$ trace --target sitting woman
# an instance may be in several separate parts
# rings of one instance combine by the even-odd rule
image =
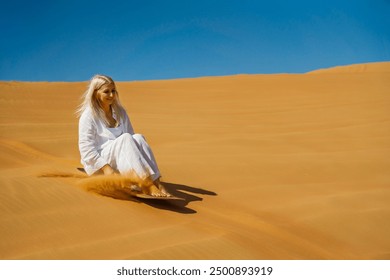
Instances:
[[[91,80],[87,90],[83,96],[83,101],[77,111],[79,118],[79,149],[81,157],[81,161],[87,174],[90,175],[102,173],[106,175],[114,174],[118,173],[123,174],[135,174],[139,177],[148,179],[153,181],[153,185],[146,189],[142,189],[138,186],[130,186],[133,191],[137,191],[154,196],[170,196],[163,187],[160,182],[160,173],[155,159],[151,149],[141,134],[135,134],[127,113],[121,104],[119,98],[114,81],[110,77],[102,75],[96,75]]]

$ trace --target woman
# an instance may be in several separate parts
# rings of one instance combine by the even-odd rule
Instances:
[[[165,190],[160,182],[160,173],[154,156],[149,146],[142,135],[135,134],[127,113],[120,103],[118,93],[114,81],[110,77],[102,75],[95,75],[91,80],[87,90],[83,96],[83,101],[76,113],[80,116],[79,123],[79,148],[81,157],[81,161],[87,174],[90,175],[102,173],[108,175],[119,173],[124,174],[134,173],[141,178],[147,177],[153,181],[153,185],[145,189],[135,186],[130,186],[132,190],[142,192],[154,196],[171,196]]]

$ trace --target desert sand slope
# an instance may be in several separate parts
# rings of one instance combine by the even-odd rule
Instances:
[[[133,201],[106,178],[85,179],[80,171],[77,137],[78,121],[74,112],[87,83],[52,83],[0,82],[0,259],[390,259],[390,62],[365,66],[350,66],[347,71],[338,70],[295,75],[244,75],[173,80],[118,83],[118,89],[137,132],[143,133],[154,150],[168,189],[173,193],[186,199],[186,203]],[[369,71],[371,66],[381,70]]]
[[[321,74],[328,73],[332,74],[339,73],[379,73],[377,74],[382,73],[390,72],[389,62],[376,62],[376,63],[354,64],[350,65],[333,67],[329,68],[315,70],[307,73],[311,74]]]

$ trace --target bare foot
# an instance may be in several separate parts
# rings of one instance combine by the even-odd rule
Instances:
[[[165,197],[168,195],[164,193],[163,193],[157,186],[153,184],[153,185],[146,187],[143,188],[143,193],[145,193],[152,196],[157,197]]]
[[[166,191],[165,187],[160,183],[158,186],[158,188],[165,196],[169,197],[173,196],[167,191]]]
[[[167,192],[165,188],[161,183],[159,179],[158,179],[154,181],[154,185],[157,186],[157,187],[164,196],[169,197],[173,196],[168,192]]]

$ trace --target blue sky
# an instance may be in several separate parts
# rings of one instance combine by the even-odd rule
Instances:
[[[79,0],[39,1],[0,0],[0,80],[43,81],[86,81],[96,73],[107,74],[120,81],[167,79],[188,77],[213,76],[247,73],[301,73],[320,68],[357,63],[390,61],[390,0],[329,0],[325,1],[287,0],[236,0],[171,0],[85,1]]]

